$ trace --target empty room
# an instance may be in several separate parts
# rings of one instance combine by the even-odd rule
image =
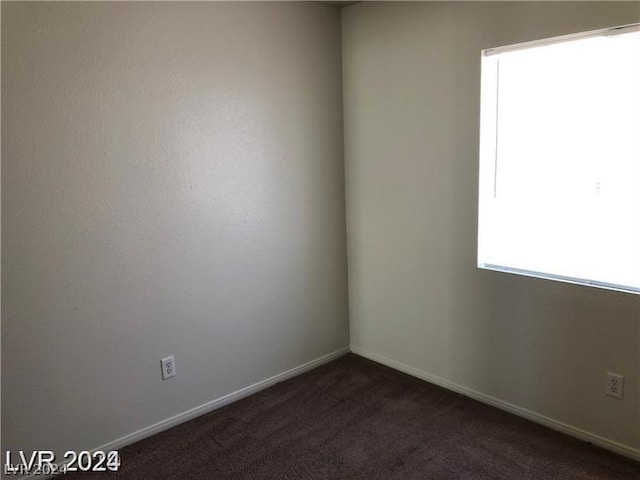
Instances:
[[[640,1],[534,2],[268,1],[256,2],[1,1],[1,428],[2,478],[139,479],[575,480],[640,479]]]

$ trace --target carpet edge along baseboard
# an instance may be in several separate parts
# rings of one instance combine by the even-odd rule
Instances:
[[[278,383],[299,375],[336,359],[350,352],[350,347],[346,346],[305,363],[215,399],[140,429],[97,447],[87,450],[91,453],[98,451],[108,451],[117,450],[201,416],[211,412],[270,387]],[[42,479],[52,478],[52,476],[35,475],[24,476],[19,480]]]
[[[477,391],[456,383],[452,382],[411,366],[396,361],[358,346],[352,345],[351,352],[355,354],[446,389],[456,392],[483,403],[542,425],[575,438],[579,439],[634,460],[640,461],[640,450],[554,419],[519,406]]]

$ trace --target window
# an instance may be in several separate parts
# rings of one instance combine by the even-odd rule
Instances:
[[[478,267],[640,293],[640,33],[639,24],[482,51],[482,62],[478,258]]]

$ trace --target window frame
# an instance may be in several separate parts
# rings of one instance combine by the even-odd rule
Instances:
[[[492,189],[494,198],[496,194],[498,163],[497,147],[498,143],[498,112],[499,70],[490,73],[483,68],[481,75],[481,88],[480,121],[478,214],[477,265],[479,269],[515,274],[524,276],[559,281],[571,284],[581,285],[634,294],[640,294],[640,285],[621,285],[610,282],[580,278],[557,274],[524,269],[482,262],[480,259],[482,239],[481,231],[482,213],[482,203]],[[481,50],[482,65],[485,58],[503,53],[548,45],[552,45],[584,38],[615,35],[623,33],[640,32],[640,22],[536,40],[509,45],[489,48]],[[487,92],[485,84],[486,78],[496,77],[489,82],[495,87],[495,93]],[[486,115],[493,103],[497,104],[493,115]],[[493,163],[492,168],[487,168],[486,163]],[[486,116],[490,118],[491,122],[486,121]],[[487,108],[482,104],[487,101]]]

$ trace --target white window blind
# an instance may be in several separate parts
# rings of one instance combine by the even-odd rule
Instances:
[[[480,267],[640,293],[640,31],[636,25],[482,51],[482,72],[479,207],[478,263]]]

